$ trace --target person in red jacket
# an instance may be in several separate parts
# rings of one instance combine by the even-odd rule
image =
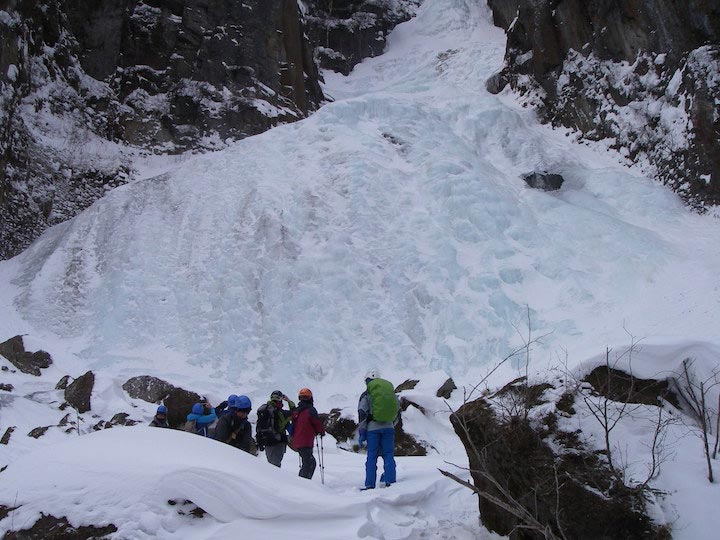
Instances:
[[[300,455],[302,464],[298,475],[305,478],[311,479],[314,473],[316,466],[316,461],[313,455],[313,448],[316,435],[325,436],[325,431],[323,425],[318,416],[317,411],[313,405],[313,399],[312,392],[306,388],[302,388],[299,393],[299,403],[292,414],[292,446]]]

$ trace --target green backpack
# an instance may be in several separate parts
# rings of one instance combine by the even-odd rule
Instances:
[[[393,422],[398,414],[398,405],[393,386],[389,381],[380,378],[370,381],[367,385],[367,389],[370,399],[371,412],[372,420],[379,422]]]

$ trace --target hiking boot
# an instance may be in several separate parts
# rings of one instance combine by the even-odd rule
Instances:
[[[360,488],[360,491],[363,491],[375,489],[375,486],[367,486]]]

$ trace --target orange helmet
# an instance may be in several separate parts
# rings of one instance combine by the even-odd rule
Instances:
[[[298,396],[300,400],[307,399],[311,399],[313,396],[311,390],[307,388],[302,388],[299,392]]]

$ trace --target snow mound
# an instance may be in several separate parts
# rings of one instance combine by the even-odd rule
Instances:
[[[66,518],[74,525],[117,525],[116,538],[229,538],[242,532],[250,537],[287,538],[301,529],[313,538],[329,539],[354,536],[379,535],[385,538],[404,538],[415,529],[440,526],[430,510],[452,504],[468,513],[474,512],[473,501],[457,501],[455,495],[460,489],[439,478],[433,467],[427,475],[427,462],[399,464],[405,475],[398,490],[377,490],[376,495],[357,491],[363,472],[363,456],[326,449],[326,486],[321,486],[319,470],[312,482],[298,477],[293,453],[289,452],[283,469],[278,469],[265,461],[213,440],[178,431],[144,427],[106,430],[69,440],[18,459],[3,472],[0,487],[0,504],[18,508],[0,523],[0,530],[9,530],[11,521],[16,529],[32,525],[43,513]],[[200,519],[178,513],[193,508],[186,500],[203,509],[208,514]],[[457,524],[451,526],[460,537],[471,538],[470,527]],[[358,480],[353,488],[352,476]]]

